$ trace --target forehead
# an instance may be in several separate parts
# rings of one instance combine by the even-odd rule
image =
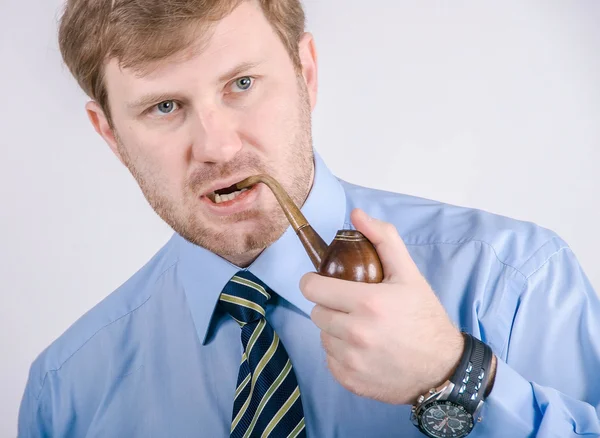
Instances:
[[[187,83],[216,82],[223,73],[242,63],[256,63],[283,56],[287,58],[287,52],[257,3],[253,1],[244,1],[230,14],[209,28],[204,28],[204,33],[198,37],[192,45],[170,58],[149,64],[141,71],[131,68],[121,68],[115,59],[108,62],[105,68],[105,83],[109,96],[116,94],[126,96],[132,93],[144,92],[143,88]]]

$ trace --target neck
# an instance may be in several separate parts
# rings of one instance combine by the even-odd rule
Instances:
[[[246,268],[252,264],[264,250],[265,248],[254,250],[239,255],[223,256],[223,258],[240,268]]]

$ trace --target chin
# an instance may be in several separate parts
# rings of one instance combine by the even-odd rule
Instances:
[[[210,225],[207,225],[208,220],[188,221],[187,226],[171,227],[187,240],[225,258],[240,257],[261,251],[279,239],[289,225],[285,216],[282,212],[275,212],[268,214],[263,213],[239,218],[234,221],[230,220],[214,219],[210,220]],[[196,226],[191,224],[196,221]]]

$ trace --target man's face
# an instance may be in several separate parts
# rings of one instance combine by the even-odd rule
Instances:
[[[261,250],[279,237],[289,224],[267,185],[259,184],[231,200],[223,196],[220,203],[209,193],[229,186],[251,175],[266,173],[278,180],[298,206],[302,205],[312,184],[313,164],[310,118],[316,91],[316,60],[309,34],[301,43],[302,74],[298,75],[286,50],[255,2],[245,2],[215,26],[201,49],[188,56],[162,62],[147,75],[137,75],[132,71],[120,69],[114,60],[107,65],[105,77],[114,129],[110,129],[97,105],[90,103],[88,109],[93,123],[137,180],[146,198],[161,218],[185,238],[240,265],[250,262]]]

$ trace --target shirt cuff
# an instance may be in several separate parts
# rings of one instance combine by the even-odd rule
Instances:
[[[488,437],[504,437],[508,436],[515,437],[535,437],[536,425],[540,423],[539,413],[531,384],[502,360],[497,357],[497,365],[493,389],[486,400],[480,413],[482,418],[481,423],[476,424],[477,436]]]

